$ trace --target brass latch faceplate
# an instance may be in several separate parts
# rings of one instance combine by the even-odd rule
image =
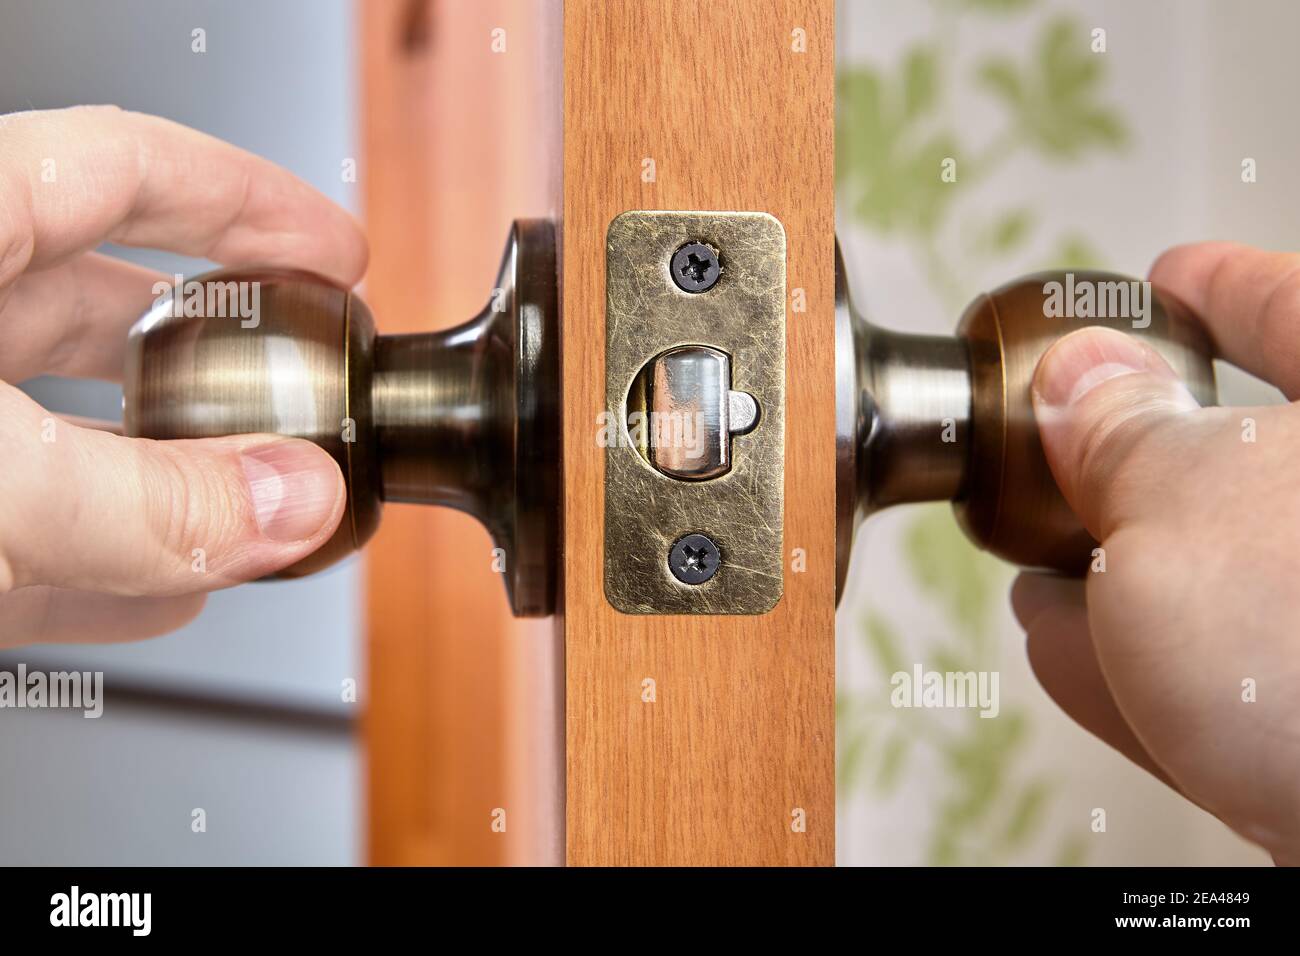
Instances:
[[[606,294],[606,405],[598,438],[606,446],[604,575],[607,600],[621,612],[640,614],[760,614],[773,608],[783,595],[783,525],[786,285],[784,229],[766,213],[633,211],[614,218],[607,233]]]

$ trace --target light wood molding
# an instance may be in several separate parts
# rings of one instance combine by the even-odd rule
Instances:
[[[493,571],[491,538],[472,518],[448,510],[388,504],[380,530],[366,551],[366,690],[364,719],[368,860],[374,864],[475,865],[560,861],[558,639],[551,623],[512,620],[500,574]],[[559,126],[559,8],[501,0],[358,0],[355,8],[360,44],[361,185],[372,258],[363,291],[384,333],[423,331],[457,324],[477,313],[490,294],[511,219],[556,216],[558,206]],[[506,52],[492,50],[494,29],[505,30]],[[504,833],[491,829],[497,807],[506,811]]]

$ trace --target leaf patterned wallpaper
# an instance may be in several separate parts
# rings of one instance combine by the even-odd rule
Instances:
[[[1041,268],[1108,268],[1140,274],[1161,247],[1216,227],[1214,212],[1193,216],[1186,205],[1198,178],[1160,175],[1168,144],[1207,135],[1195,121],[1198,102],[1168,74],[1182,60],[1212,68],[1197,46],[1214,27],[1206,3],[1095,3],[1024,0],[852,0],[839,10],[836,146],[838,229],[856,305],[873,322],[910,331],[951,332],[965,303],[984,289]],[[839,618],[838,697],[839,856],[842,863],[943,864],[1264,863],[1264,856],[1072,725],[1039,690],[1024,660],[1023,634],[1009,614],[1007,592],[1015,571],[969,545],[946,504],[899,508],[872,518],[860,533]],[[1000,703],[996,717],[982,717],[977,709],[895,706],[893,674],[922,671],[998,673]],[[1096,810],[1105,809],[1108,826],[1097,831]],[[1162,221],[1151,209],[1183,209]]]

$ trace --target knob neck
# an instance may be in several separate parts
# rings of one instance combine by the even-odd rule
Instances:
[[[514,224],[491,301],[478,316],[454,328],[437,332],[376,337],[367,391],[371,412],[379,497],[386,501],[441,505],[470,513],[487,528],[497,552],[495,566],[502,572],[515,614],[540,617],[555,611],[559,514],[559,339],[554,231],[549,221],[521,220]]]
[[[971,407],[971,383],[968,351],[963,341],[952,337],[900,333],[877,328],[855,318],[858,333],[866,342],[859,355],[858,398],[865,426],[858,434],[857,469],[858,494],[866,513],[900,503],[950,500],[960,496],[968,468]]]
[[[509,460],[514,422],[513,342],[504,339],[493,320],[498,313],[486,312],[454,329],[427,333],[380,336],[375,345],[372,403],[380,469],[381,495],[385,501],[449,506],[484,518],[493,512],[493,492],[512,466]]]

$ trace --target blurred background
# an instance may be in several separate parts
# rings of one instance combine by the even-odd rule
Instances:
[[[491,559],[489,536],[472,518],[448,510],[389,505],[380,531],[363,554],[303,581],[259,583],[213,594],[200,619],[172,636],[135,645],[34,647],[0,655],[0,669],[104,671],[106,701],[103,717],[85,721],[79,711],[5,709],[0,715],[0,863],[165,864],[551,863],[561,853],[557,632],[549,621],[515,622]],[[479,312],[491,290],[512,218],[553,215],[558,188],[558,6],[498,0],[470,5],[440,0],[11,0],[0,6],[0,113],[102,102],[167,117],[271,159],[364,220],[372,257],[362,291],[384,333],[422,331],[458,324]],[[43,378],[21,386],[52,411],[119,419],[122,392],[116,384]],[[167,254],[109,246],[107,251],[162,271],[194,276],[214,264]],[[508,834],[490,826],[497,807],[512,807]],[[201,808],[207,830],[190,825]]]
[[[77,711],[4,710],[0,716],[0,862],[16,864],[176,864],[355,863],[362,859],[358,704],[343,702],[343,681],[362,679],[360,562],[355,558],[323,574],[298,581],[261,584],[214,593],[199,620],[167,638],[135,644],[32,647],[0,656],[0,667],[24,661],[30,669],[102,670],[110,701],[103,718],[88,721]],[[44,2],[17,0],[0,5],[0,112],[106,102],[167,117],[234,143],[286,167],[350,211],[359,211],[359,185],[340,176],[341,161],[358,155],[353,6],[344,0],[279,0],[270,3]],[[119,420],[122,392],[116,384],[47,378],[27,383],[24,388],[51,410]],[[105,250],[169,274],[206,272],[211,263],[153,251],[110,247]],[[208,833],[191,832],[192,809],[206,810]],[[206,53],[193,52],[192,30],[205,29]]]
[[[368,575],[359,559],[305,581],[247,586],[214,595],[201,619],[174,636],[138,645],[31,648],[0,655],[0,668],[104,670],[110,705],[98,721],[68,710],[0,712],[0,863],[165,863],[556,862],[556,766],[533,766],[526,755],[545,752],[557,715],[519,705],[554,679],[558,648],[507,621],[497,580],[486,571],[455,589],[399,576],[413,542],[477,533],[449,515],[429,517],[400,539],[403,517],[390,517],[374,549],[382,573]],[[1274,248],[1297,248],[1298,190],[1287,164],[1300,154],[1300,128],[1289,119],[1300,70],[1292,49],[1300,8],[1287,0],[1235,4],[1210,0],[849,0],[838,7],[837,223],[857,308],[877,324],[948,333],[972,296],[1037,267],[1103,267],[1140,275],[1163,247],[1195,238],[1232,238]],[[285,166],[345,207],[363,213],[362,185],[339,174],[344,163],[403,135],[408,102],[377,119],[361,108],[363,88],[381,113],[393,81],[429,91],[415,106],[436,135],[419,145],[446,184],[424,210],[369,221],[378,246],[367,291],[381,321],[405,311],[390,291],[398,279],[457,321],[471,314],[490,282],[509,217],[551,209],[554,142],[530,135],[521,118],[546,111],[546,83],[499,75],[494,86],[461,38],[510,16],[539,76],[555,44],[530,0],[484,4],[267,0],[261,2],[8,0],[0,8],[0,113],[101,101],[158,114],[212,133]],[[1034,683],[1006,597],[1013,572],[970,548],[946,507],[905,507],[877,516],[861,530],[838,626],[838,853],[841,864],[1254,864],[1268,859],[1069,722]],[[888,675],[917,663],[931,669],[1000,671],[1001,715],[892,709]],[[426,73],[361,77],[362,16],[400,25],[407,48],[428,48]],[[121,391],[111,384],[42,379],[23,386],[52,410],[117,418]],[[432,291],[418,259],[470,222],[481,272]],[[488,832],[480,817],[525,784],[550,807],[491,847],[458,834]],[[1220,371],[1226,402],[1274,401],[1277,393],[1239,373]],[[199,273],[209,264],[141,250],[110,250],[165,272]],[[364,677],[378,665],[410,677],[385,701],[367,701]],[[368,807],[363,792],[376,765],[397,780],[395,804]],[[378,175],[397,196],[418,193],[426,176],[419,166]],[[429,757],[417,767],[395,767],[381,747],[391,737]],[[369,704],[378,757],[364,758],[360,711]],[[958,182],[943,184],[934,173],[945,156],[958,159]],[[478,105],[455,95],[469,75],[477,82]],[[1258,181],[1242,183],[1242,159],[1256,160]],[[1092,832],[1093,809],[1107,809],[1107,832]],[[207,833],[191,831],[192,809],[205,809]],[[192,52],[192,29],[206,29],[206,53]],[[408,225],[426,241],[401,252]]]
[[[951,332],[965,304],[977,294],[1037,269],[1098,267],[1141,276],[1164,247],[1196,239],[1233,239],[1275,249],[1300,248],[1300,191],[1291,169],[1300,151],[1300,126],[1287,119],[1300,74],[1291,39],[1300,27],[1300,6],[1285,0],[1234,3],[1203,0],[853,0],[839,5],[837,28],[837,225],[856,307],[875,323],[916,331]],[[1041,691],[1027,666],[1022,632],[1010,613],[1007,594],[1014,572],[968,545],[946,506],[912,506],[878,514],[861,531],[837,628],[838,857],[843,864],[1265,864],[1268,857],[1074,725]],[[889,675],[920,662],[926,670],[1000,671],[1001,714],[982,720],[975,711],[896,710],[889,705]],[[1238,372],[1219,367],[1225,404],[1281,401],[1278,392]],[[945,157],[957,159],[957,182],[943,184],[936,173]],[[1243,159],[1255,159],[1257,182],[1242,182]],[[1106,832],[1091,829],[1096,808],[1106,810]]]
[[[0,718],[0,863],[148,864],[552,863],[561,848],[557,630],[549,623],[512,620],[486,532],[469,517],[448,510],[391,505],[365,554],[303,581],[261,583],[214,594],[198,622],[167,638],[134,645],[27,648],[0,656],[0,668],[103,670],[107,700],[103,718],[84,721],[79,712],[5,710]],[[439,0],[114,0],[13,0],[0,6],[0,112],[103,102],[157,114],[216,136],[277,162],[364,220],[372,257],[362,291],[383,333],[422,331],[458,324],[478,312],[489,296],[512,218],[553,216],[558,189],[558,6],[499,0],[469,5]],[[51,410],[118,419],[122,392],[117,385],[44,378],[22,386]],[[145,250],[106,250],[171,274],[197,275],[212,264]],[[491,827],[499,807],[511,807],[509,833]],[[190,826],[198,808],[206,816],[204,833]]]

